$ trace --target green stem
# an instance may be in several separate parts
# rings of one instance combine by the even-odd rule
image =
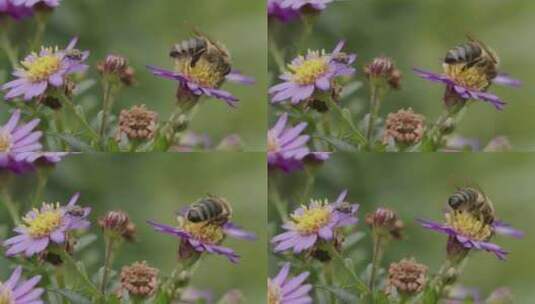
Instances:
[[[56,266],[55,268],[55,272],[56,282],[59,290],[60,289],[64,289],[65,287],[65,279],[64,275],[63,268],[62,266]],[[59,296],[59,301],[60,303],[64,303],[64,300],[62,296]]]
[[[383,240],[382,236],[374,232],[374,236],[372,262],[372,266],[369,283],[368,286],[372,294],[373,294],[375,288],[375,284],[376,278],[382,257],[384,247]]]
[[[93,140],[98,140],[98,135],[93,129],[87,121],[82,115],[80,115],[76,109],[76,107],[70,98],[68,98],[65,94],[61,94],[61,98],[64,102],[69,108],[84,127],[89,133]]]
[[[105,292],[107,284],[109,273],[111,267],[113,251],[113,247],[114,239],[110,237],[106,237],[105,254],[105,258],[103,277],[101,282],[100,291],[101,293],[105,295]]]
[[[332,287],[330,288],[334,287],[334,276],[333,265],[329,262],[323,264],[323,274],[324,275],[327,286]],[[328,303],[336,304],[337,302],[336,296],[331,292],[329,292],[330,298],[330,302]]]
[[[17,226],[21,225],[20,217],[19,213],[18,208],[12,199],[8,189],[7,190],[7,185],[2,185],[2,189],[0,190],[2,198],[2,201],[4,204],[14,224]]]
[[[46,168],[42,169],[38,169],[37,174],[37,184],[36,188],[32,202],[32,207],[36,207],[42,199],[43,193],[45,188],[48,181],[49,174],[48,170]]]
[[[382,95],[380,86],[374,83],[373,79],[370,88],[371,92],[370,93],[370,110],[368,120],[367,136],[368,148],[372,149],[373,141],[373,133],[376,119],[378,115],[381,104]]]
[[[269,197],[270,202],[272,202],[276,209],[282,222],[285,223],[289,221],[289,218],[287,212],[287,207],[282,201],[277,187],[274,180],[272,178],[268,183]]]
[[[60,134],[63,134],[65,131],[64,124],[64,120],[63,113],[62,109],[58,109],[53,111],[54,119],[56,127],[56,131]],[[65,142],[60,140],[59,144],[62,146],[62,151],[68,151],[68,147],[66,143]]]
[[[328,101],[330,108],[335,110],[338,115],[342,120],[351,130],[353,134],[354,139],[359,145],[364,146],[368,145],[368,140],[364,136],[358,129],[354,124],[350,117],[346,116],[346,115],[341,107],[331,98],[328,99]]]
[[[13,47],[9,38],[7,30],[1,30],[0,39],[0,46],[4,51],[5,52],[8,59],[13,68],[18,67],[18,59],[16,50]]]
[[[354,269],[350,268],[346,263],[343,258],[335,247],[331,244],[328,248],[329,253],[331,257],[334,257],[334,260],[339,263],[346,272],[350,275],[353,280],[353,285],[354,283],[355,288],[361,297],[365,296],[370,294],[370,290],[364,281],[355,273]]]
[[[278,67],[280,73],[284,73],[286,70],[285,65],[284,56],[282,52],[278,46],[275,40],[276,39],[270,37],[268,44],[269,42],[269,51],[276,64]]]
[[[61,258],[64,263],[72,268],[76,273],[78,278],[81,279],[84,286],[91,294],[92,296],[101,299],[102,295],[98,289],[84,272],[81,271],[76,262],[69,253],[62,249],[63,250],[53,250],[54,253],[59,254]]]
[[[303,191],[303,196],[302,200],[303,202],[308,201],[309,198],[315,183],[315,176],[311,170],[307,168],[305,168],[306,182],[305,187]]]
[[[103,80],[103,98],[102,113],[103,111],[102,119],[99,131],[99,141],[101,141],[106,131],[108,119],[113,103],[114,99],[114,87],[110,80],[105,77]]]
[[[45,12],[38,12],[35,19],[36,21],[36,30],[33,41],[32,40],[31,46],[31,50],[36,51],[42,43],[44,34],[46,29],[46,25],[48,17],[48,14]]]

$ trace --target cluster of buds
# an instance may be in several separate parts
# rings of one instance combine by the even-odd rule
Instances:
[[[152,139],[156,132],[158,124],[158,113],[148,110],[145,105],[134,105],[130,110],[123,109],[120,113],[119,118],[119,131],[118,137],[120,138],[123,133],[131,140],[145,140]]]
[[[423,115],[416,113],[410,108],[406,110],[402,109],[397,112],[388,114],[385,125],[384,143],[388,143],[393,139],[396,143],[400,143],[406,145],[412,145],[421,141],[424,135],[426,127],[425,126],[425,118]]]
[[[152,296],[158,288],[158,276],[159,270],[148,266],[144,260],[143,262],[136,262],[130,266],[124,266],[121,271],[120,275],[121,289],[127,292],[131,296],[142,298],[146,298]]]
[[[425,265],[417,263],[414,259],[403,259],[399,262],[390,264],[388,272],[388,290],[395,290],[402,295],[414,295],[421,292],[425,287],[427,280],[427,273],[428,269]]]
[[[395,89],[399,89],[402,76],[401,72],[395,66],[391,58],[382,56],[376,58],[370,63],[365,66],[364,71],[366,75],[370,81],[383,81],[387,83],[390,88]]]
[[[380,234],[395,239],[401,239],[404,226],[403,222],[393,210],[386,208],[379,208],[373,213],[367,214],[365,218],[365,222],[375,231]]]
[[[118,55],[111,54],[107,55],[105,59],[97,64],[97,68],[103,77],[109,77],[114,78],[118,80],[123,84],[127,86],[132,86],[135,82],[134,75],[135,77],[135,71],[132,67],[128,65],[128,61],[125,57]]]
[[[134,223],[130,221],[128,214],[122,211],[110,211],[98,220],[99,225],[105,232],[109,233],[113,236],[119,237],[124,239],[128,241],[132,241],[135,239],[136,227]]]

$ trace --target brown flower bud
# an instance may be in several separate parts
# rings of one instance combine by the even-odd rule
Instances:
[[[133,85],[135,81],[134,79],[135,73],[134,69],[128,65],[128,60],[124,57],[120,55],[111,54],[106,56],[104,60],[97,63],[97,70],[104,76],[112,76],[117,77],[116,79],[120,80],[124,85],[129,86]]]
[[[136,83],[135,76],[135,70],[131,67],[126,67],[128,68],[124,69],[120,75],[120,79],[123,84],[127,86],[131,86],[135,84]]]
[[[402,239],[402,231],[404,228],[404,223],[393,210],[386,208],[379,208],[373,213],[367,214],[365,218],[365,222],[373,228],[380,232],[383,231],[389,234],[392,238],[397,239]]]
[[[388,143],[391,138],[396,142],[409,145],[417,143],[421,140],[424,135],[425,129],[425,118],[423,115],[415,113],[410,107],[408,110],[402,109],[395,113],[391,113],[387,116],[384,137],[384,142]]]
[[[103,229],[115,233],[120,236],[129,241],[132,241],[134,238],[136,230],[135,224],[130,221],[128,214],[122,211],[110,211],[105,215],[98,220],[98,225]]]
[[[121,288],[127,291],[130,295],[145,298],[154,294],[158,287],[158,276],[159,270],[148,266],[145,260],[142,262],[136,262],[130,266],[124,266],[121,271],[120,276]]]
[[[158,117],[158,113],[148,110],[145,105],[137,105],[128,110],[125,109],[120,112],[119,121],[119,138],[121,133],[123,133],[127,135],[129,139],[140,140],[145,140],[150,139],[154,136],[157,129]]]
[[[382,56],[376,58],[370,63],[365,66],[364,71],[366,75],[370,80],[375,79],[384,79],[391,88],[396,89],[400,89],[400,82],[402,77],[402,73],[396,68],[391,58]]]
[[[404,259],[397,263],[393,263],[389,266],[388,277],[388,287],[392,289],[396,289],[399,294],[413,295],[422,291],[427,281],[427,266],[418,263],[413,259]]]

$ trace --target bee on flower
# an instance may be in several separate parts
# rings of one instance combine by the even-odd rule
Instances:
[[[419,77],[435,82],[439,82],[446,85],[446,89],[444,97],[444,101],[448,107],[459,104],[463,104],[469,100],[478,100],[490,103],[498,110],[502,110],[506,103],[497,96],[486,91],[494,84],[498,84],[516,87],[520,86],[521,82],[511,78],[504,74],[499,73],[499,59],[496,53],[482,42],[468,35],[468,41],[449,50],[446,55],[443,62],[443,68],[444,72],[440,74],[417,69],[413,69]]]
[[[11,100],[19,97],[26,101],[29,101],[37,97],[41,97],[47,94],[53,94],[52,90],[56,89],[61,94],[65,89],[69,83],[69,76],[75,73],[79,73],[85,71],[88,67],[84,62],[89,56],[89,51],[80,51],[75,48],[78,38],[73,38],[65,49],[46,47],[42,47],[39,52],[30,54],[20,63],[22,67],[16,68],[12,74],[18,79],[8,82],[1,86],[1,89],[7,92],[5,96],[5,100]]]
[[[201,199],[187,208],[178,211],[178,227],[158,223],[154,221],[147,221],[156,231],[178,237],[181,241],[179,249],[179,257],[182,259],[188,259],[199,255],[203,253],[211,253],[225,256],[233,263],[239,262],[239,255],[232,249],[221,245],[226,237],[229,236],[237,239],[250,240],[256,239],[255,234],[241,229],[230,221],[231,211],[229,204],[225,199],[209,196]]]
[[[321,101],[322,97],[318,95],[327,94],[332,95],[336,91],[337,79],[344,76],[350,76],[354,74],[356,70],[351,66],[356,60],[356,54],[348,54],[341,52],[346,43],[341,40],[330,54],[323,51],[313,51],[309,50],[305,56],[299,56],[293,60],[288,66],[288,70],[279,77],[283,82],[274,86],[269,89],[269,94],[272,96],[270,101],[274,104],[289,100],[291,104],[295,105],[308,100],[317,95]]]
[[[28,258],[45,251],[50,246],[54,244],[59,245],[64,245],[68,240],[70,232],[74,230],[86,229],[91,225],[87,218],[92,208],[84,207],[80,207],[76,205],[79,197],[79,192],[71,198],[66,206],[62,206],[57,203],[55,204],[43,203],[42,208],[30,210],[22,219],[23,223],[14,229],[17,235],[8,239],[3,242],[3,246],[7,249],[6,256],[14,256],[20,254],[24,254]],[[80,212],[71,212],[75,210]]]
[[[274,252],[280,252],[291,250],[297,254],[301,253],[314,247],[318,242],[323,241],[330,242],[336,239],[336,235],[339,229],[343,227],[358,224],[358,215],[359,204],[350,204],[344,201],[347,195],[347,191],[343,191],[338,197],[334,203],[327,200],[312,200],[309,205],[303,205],[291,214],[289,222],[283,224],[282,228],[287,231],[273,237],[271,241],[274,246]]]

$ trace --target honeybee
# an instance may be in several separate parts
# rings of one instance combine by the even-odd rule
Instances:
[[[224,199],[209,195],[210,196],[201,199],[191,205],[187,210],[185,214],[185,218],[190,222],[195,223],[203,223],[210,224],[223,225],[230,220],[232,213],[232,209],[229,203]]]
[[[71,206],[67,208],[66,214],[76,217],[82,217],[85,213],[85,209],[79,206]]]
[[[209,38],[204,34],[196,30],[194,30],[195,37],[183,41],[174,45],[168,55],[180,63],[187,62],[192,69],[199,61],[204,60],[208,63],[218,72],[225,76],[231,72],[231,59],[230,54],[226,48],[220,43]]]
[[[489,83],[496,77],[498,73],[497,69],[499,64],[499,59],[496,53],[484,43],[477,39],[467,34],[468,42],[457,46],[449,50],[446,55],[444,61],[446,68],[450,65],[464,65],[462,68],[463,71],[471,68],[475,68],[485,75]]]
[[[454,211],[467,212],[473,215],[486,224],[493,224],[495,217],[495,211],[491,200],[482,191],[472,187],[464,187],[459,189],[449,197],[448,204]]]
[[[66,57],[69,59],[74,60],[82,60],[83,56],[83,54],[80,50],[76,49],[69,49],[71,50],[67,50],[65,56]]]

